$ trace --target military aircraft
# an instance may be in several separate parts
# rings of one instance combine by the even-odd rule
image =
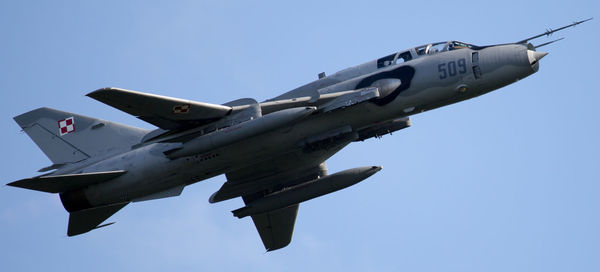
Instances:
[[[115,88],[102,88],[86,95],[159,127],[154,130],[146,130],[49,108],[39,108],[13,118],[53,163],[39,171],[46,174],[13,182],[7,185],[51,193],[58,193],[65,209],[70,213],[67,234],[72,237],[113,223],[101,224],[128,203],[178,196],[186,186],[225,173],[226,181],[209,199],[210,204],[242,196],[245,206],[231,212],[238,218],[251,217],[267,251],[279,249],[290,243],[300,203],[356,184],[381,170],[380,166],[357,167],[329,175],[326,160],[350,143],[384,135],[410,126],[409,116],[478,96],[518,81],[538,71],[540,60],[547,54],[535,50],[558,40],[534,46],[530,41],[585,22],[591,18],[512,43],[486,46],[480,46],[458,41],[436,42],[404,50],[328,75],[320,73],[317,80],[261,103],[249,97],[222,104],[212,104]]]

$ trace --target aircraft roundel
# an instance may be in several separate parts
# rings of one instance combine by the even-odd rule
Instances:
[[[58,120],[59,132],[62,137],[64,135],[75,131],[74,122],[74,117],[70,117],[62,120]]]

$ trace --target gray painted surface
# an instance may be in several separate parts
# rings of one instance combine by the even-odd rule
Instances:
[[[242,215],[251,215],[267,250],[275,250],[290,244],[299,203],[335,190],[322,189],[327,179],[326,160],[351,142],[379,136],[410,126],[408,116],[479,96],[520,80],[538,71],[539,61],[545,54],[534,51],[535,46],[520,43],[481,47],[453,41],[425,45],[401,51],[324,77],[259,104],[254,99],[239,99],[223,105],[217,105],[113,88],[100,89],[89,96],[158,126],[157,130],[149,131],[48,108],[41,108],[18,116],[14,119],[50,159],[55,164],[43,170],[56,170],[45,175],[15,182],[8,185],[59,193],[66,209],[71,213],[68,235],[78,235],[92,230],[117,211],[132,201],[142,201],[179,195],[185,186],[225,173],[227,181],[209,200],[213,203],[241,196],[249,208],[258,205],[262,207]],[[347,184],[338,188],[351,185],[371,175],[345,171]],[[83,181],[86,176],[95,178]]]

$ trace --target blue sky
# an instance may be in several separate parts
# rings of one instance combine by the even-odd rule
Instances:
[[[474,99],[411,117],[413,126],[394,135],[351,145],[327,161],[331,172],[364,165],[382,165],[384,170],[354,187],[301,204],[292,244],[284,249],[266,254],[250,218],[235,219],[229,211],[243,206],[240,199],[209,205],[207,198],[226,180],[221,176],[187,187],[181,197],[131,204],[111,218],[117,224],[76,237],[66,237],[67,215],[57,196],[4,186],[0,188],[0,257],[3,271],[126,271],[196,271],[200,270],[299,271],[315,270],[386,271],[600,271],[600,199],[600,150],[598,64],[600,18],[553,35],[567,39],[543,48],[549,55],[543,59],[538,73],[495,92]],[[262,101],[315,79],[320,72],[330,73],[404,49],[434,41],[455,39],[481,45],[511,42],[578,20],[596,16],[600,9],[596,1],[418,1],[360,2],[284,1],[262,2],[195,1],[0,1],[0,57],[1,123],[4,130],[3,183],[36,175],[37,170],[51,163],[13,121],[12,117],[38,107],[46,106],[146,128],[152,126],[84,96],[97,88],[112,86],[219,104],[246,96]]]

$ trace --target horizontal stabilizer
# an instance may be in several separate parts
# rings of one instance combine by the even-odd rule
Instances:
[[[19,180],[8,184],[10,186],[52,193],[60,193],[74,190],[86,187],[90,185],[98,183],[112,179],[122,175],[127,172],[124,170],[115,170],[117,171],[97,172],[91,173],[73,174],[49,176],[44,176]]]
[[[90,231],[96,228],[103,227],[112,224],[112,223],[107,224],[102,226],[97,226],[100,224],[122,208],[128,204],[128,202],[124,202],[126,203],[121,203],[98,207],[79,211],[70,213],[69,220],[67,235],[69,236],[73,236],[85,233]]]
[[[166,130],[170,130],[201,125],[221,118],[227,115],[232,111],[232,107],[227,106],[200,102],[133,91],[116,88],[103,88],[87,94],[87,96],[132,115],[136,116],[140,119]]]

